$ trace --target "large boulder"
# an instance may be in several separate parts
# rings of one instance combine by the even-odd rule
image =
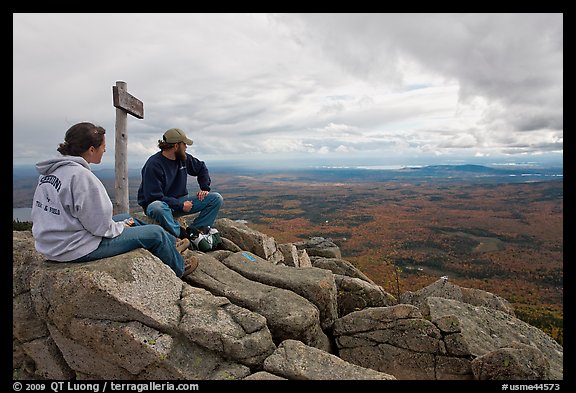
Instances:
[[[36,254],[30,232],[14,233],[14,243],[18,245],[18,251],[14,253],[14,275],[19,288],[14,293],[14,352],[19,354],[15,369],[24,370],[33,378],[68,379],[75,375],[84,378],[109,379],[199,379],[242,378],[250,374],[249,367],[262,364],[265,358],[276,348],[264,317],[234,305],[226,298],[219,298],[200,288],[193,288],[174,275],[171,269],[146,250],[140,249],[118,256],[87,263],[52,263],[44,261]],[[31,326],[30,332],[24,326]]]
[[[355,311],[361,310],[370,307],[378,307],[391,306],[397,304],[396,298],[388,293],[381,287],[358,278],[334,274],[337,290],[338,318]]]
[[[223,264],[250,280],[255,281],[275,287],[289,290],[305,298],[318,308],[320,315],[320,322],[323,330],[330,328],[337,317],[337,291],[334,276],[330,271],[313,267],[303,268],[290,267],[280,264],[274,265],[255,255],[245,252],[241,252],[231,255],[222,261]]]
[[[294,243],[298,250],[306,250],[308,255],[311,257],[336,258],[342,258],[341,250],[338,246],[329,239],[326,239],[322,237],[312,237],[310,239]]]
[[[228,298],[232,303],[264,316],[274,340],[277,344],[287,339],[294,339],[299,340],[309,345],[330,351],[331,346],[328,338],[322,330],[320,323],[320,314],[318,308],[306,299],[296,293],[286,289],[265,284],[249,279],[207,254],[197,253],[199,264],[198,268],[191,274],[183,278],[185,281],[194,286],[204,288],[216,295]],[[255,259],[254,255],[249,257]]]
[[[515,342],[508,347],[498,349],[476,358],[472,362],[472,369],[476,379],[481,380],[550,380],[550,365],[540,350],[533,346]]]
[[[347,362],[336,356],[306,345],[301,342],[294,340],[286,340],[279,345],[276,351],[265,360],[264,365],[265,370],[275,375],[282,376],[288,379],[309,380],[396,380],[394,376],[355,365],[351,363]]]
[[[245,224],[225,218],[220,218],[215,221],[214,226],[220,232],[221,236],[228,239],[243,250],[251,252],[272,263],[276,264],[284,261],[284,256],[274,238],[250,228]]]
[[[426,299],[429,297],[440,297],[455,300],[477,306],[482,306],[494,309],[515,316],[513,309],[509,302],[505,299],[489,292],[477,289],[461,287],[449,282],[448,277],[442,277],[433,283],[415,292],[406,292],[401,295],[399,301],[402,303],[412,304],[418,306],[426,316],[429,314]]]
[[[549,363],[551,379],[563,379],[563,348],[556,341],[539,329],[530,325],[506,312],[482,306],[476,306],[451,299],[436,297],[427,297],[426,302],[426,308],[429,312],[432,321],[451,316],[457,319],[463,336],[466,341],[471,354],[475,357],[479,357],[500,349],[509,347],[516,342],[529,345],[537,349],[545,356]]]

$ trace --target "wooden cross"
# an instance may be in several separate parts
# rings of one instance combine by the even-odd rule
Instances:
[[[143,103],[131,95],[127,91],[127,83],[122,81],[117,81],[115,86],[113,86],[113,104],[116,109],[115,140],[115,200],[113,204],[113,214],[129,213],[129,188],[128,177],[127,154],[127,114],[130,114],[140,119],[144,118]]]

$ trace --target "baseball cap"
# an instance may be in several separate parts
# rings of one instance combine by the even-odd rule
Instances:
[[[166,131],[163,136],[163,140],[168,143],[176,143],[183,142],[187,144],[188,145],[192,145],[193,141],[187,137],[183,131],[181,129],[177,128],[171,128]]]

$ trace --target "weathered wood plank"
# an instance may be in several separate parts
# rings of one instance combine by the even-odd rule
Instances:
[[[140,119],[143,119],[144,113],[143,102],[139,100],[124,90],[119,89],[117,86],[113,86],[113,103],[114,107],[124,110],[130,114]]]

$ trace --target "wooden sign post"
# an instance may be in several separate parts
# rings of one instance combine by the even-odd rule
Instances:
[[[144,118],[143,103],[131,95],[127,91],[127,83],[122,81],[117,81],[115,86],[113,86],[113,104],[116,109],[115,138],[115,200],[113,204],[113,214],[129,213],[129,188],[128,177],[127,154],[127,114],[130,114],[140,119]]]

